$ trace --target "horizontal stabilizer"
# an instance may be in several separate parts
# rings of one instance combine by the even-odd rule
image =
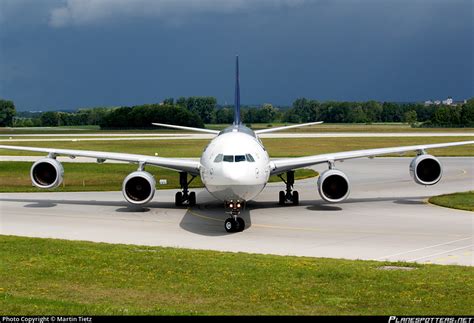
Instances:
[[[301,124],[299,124],[287,126],[278,127],[274,128],[270,128],[258,130],[255,131],[256,134],[268,133],[273,132],[285,130],[293,128],[308,126],[315,125],[323,123],[323,121],[319,121],[317,122],[313,122]]]
[[[215,134],[219,134],[219,131],[210,129],[199,128],[183,126],[166,124],[158,123],[152,123],[153,125],[163,127],[178,129],[185,130],[200,132]]]

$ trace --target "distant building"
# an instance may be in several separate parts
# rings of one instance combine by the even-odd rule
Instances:
[[[453,104],[453,100],[452,97],[448,97],[447,99],[442,101],[443,104],[448,105],[449,105]]]
[[[423,105],[428,106],[433,104],[433,101],[429,100],[428,100],[423,103],[425,104]]]
[[[424,101],[424,105],[426,106],[435,105],[441,105],[441,104],[450,106],[454,106],[461,105],[467,103],[467,101],[466,99],[459,101],[454,101],[452,97],[448,97],[447,99],[440,101],[442,100],[430,100]]]

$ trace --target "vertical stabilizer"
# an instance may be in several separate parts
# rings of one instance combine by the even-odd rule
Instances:
[[[237,55],[236,58],[236,72],[235,77],[236,75],[235,84],[235,92],[234,113],[234,125],[238,125],[241,124],[240,105],[240,91],[239,70],[239,59]]]

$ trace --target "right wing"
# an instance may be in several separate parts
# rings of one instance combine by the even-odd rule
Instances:
[[[93,151],[79,150],[31,147],[18,146],[0,145],[0,149],[4,149],[24,151],[39,152],[47,153],[49,157],[64,156],[68,156],[72,158],[79,157],[85,157],[97,159],[97,162],[103,162],[106,160],[114,160],[147,165],[151,165],[189,173],[195,175],[199,175],[200,162],[192,160],[177,158],[172,158],[158,157],[143,155],[120,153]]]
[[[316,155],[296,158],[285,158],[273,160],[271,162],[271,175],[279,174],[291,170],[305,167],[317,164],[329,162],[342,161],[349,159],[365,157],[373,157],[379,155],[408,152],[409,151],[423,151],[427,149],[474,144],[474,141],[464,141],[462,142],[457,142],[433,144],[408,146],[381,148],[362,150],[349,151]]]

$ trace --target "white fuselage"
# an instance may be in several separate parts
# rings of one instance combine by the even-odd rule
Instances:
[[[200,174],[203,183],[208,191],[216,198],[223,201],[247,201],[256,197],[263,189],[268,181],[270,172],[269,155],[256,135],[249,129],[243,126],[234,126],[226,129],[210,142],[203,152],[200,162],[201,163]]]

